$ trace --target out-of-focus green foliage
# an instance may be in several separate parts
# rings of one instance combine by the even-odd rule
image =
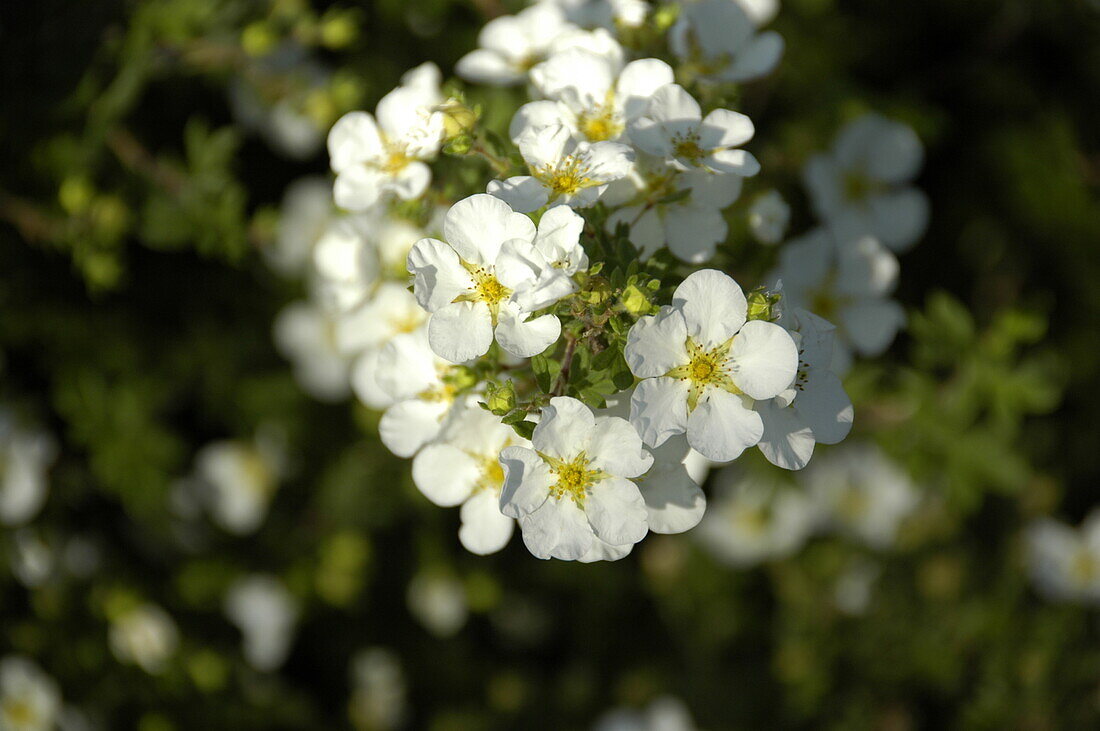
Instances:
[[[1100,724],[1100,630],[1094,610],[1045,603],[1034,594],[1021,568],[1020,528],[1028,517],[1056,512],[1076,522],[1100,497],[1097,381],[1100,377],[1100,6],[1080,0],[787,1],[776,23],[788,50],[776,76],[744,88],[736,104],[756,122],[755,153],[795,210],[795,231],[810,223],[798,176],[807,156],[826,145],[842,121],[871,108],[913,124],[929,151],[920,184],[932,200],[932,227],[921,244],[903,257],[900,299],[910,312],[908,331],[884,359],[858,367],[847,383],[856,403],[856,434],[875,437],[933,496],[891,553],[879,555],[840,539],[816,539],[800,554],[759,569],[734,571],[718,563],[686,536],[652,538],[623,562],[585,566],[536,561],[518,543],[487,559],[466,554],[454,539],[457,515],[430,505],[412,487],[407,464],[388,455],[377,439],[377,415],[305,397],[270,342],[273,315],[299,292],[269,272],[256,252],[272,240],[272,216],[287,183],[326,169],[323,149],[294,158],[276,152],[242,106],[285,100],[322,131],[348,109],[371,108],[408,67],[433,59],[448,76],[486,18],[506,9],[495,2],[439,0],[322,3],[303,0],[164,0],[6,4],[0,22],[0,160],[0,399],[57,436],[62,454],[51,475],[51,497],[34,530],[55,547],[76,536],[98,549],[99,571],[26,589],[7,568],[0,575],[0,652],[31,655],[60,683],[65,700],[107,728],[342,728],[351,724],[349,662],[363,647],[384,646],[400,657],[409,690],[410,728],[579,728],[613,705],[638,704],[665,692],[683,698],[702,728],[1090,728]],[[266,523],[256,535],[238,539],[207,525],[182,529],[169,507],[173,483],[187,473],[196,450],[216,438],[251,440],[260,433],[277,434],[291,459]],[[279,674],[258,674],[241,659],[238,634],[223,616],[222,597],[234,578],[254,570],[280,575],[303,608],[293,653]],[[107,643],[110,620],[146,600],[166,607],[181,628],[179,655],[162,676],[117,663]],[[472,617],[457,636],[436,639],[410,615],[405,594],[417,574],[449,576],[462,586]],[[826,599],[842,572],[862,560],[881,569],[867,614],[847,617]],[[505,129],[513,92],[480,89],[469,92],[491,129]],[[300,76],[307,56],[331,71],[319,85]],[[479,174],[444,157],[436,177]],[[2,566],[12,565],[13,535],[4,535]],[[734,231],[731,248],[752,246],[745,232]]]

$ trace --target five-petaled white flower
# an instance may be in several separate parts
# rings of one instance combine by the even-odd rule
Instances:
[[[578,142],[564,125],[554,124],[543,127],[531,127],[521,134],[516,142],[531,174],[490,181],[486,192],[505,201],[516,211],[527,213],[547,205],[567,205],[574,208],[590,207],[600,198],[610,183],[629,174],[634,152],[626,145],[610,141],[590,142],[583,140]]]
[[[669,44],[675,54],[699,75],[711,81],[740,83],[766,76],[778,65],[784,50],[784,40],[775,31],[757,32],[757,27],[767,19],[770,10],[765,7],[751,7],[762,4],[743,0],[694,0],[682,3],[679,18],[669,33]]]
[[[629,422],[617,417],[597,416],[579,400],[556,396],[545,409],[532,437],[532,448],[513,446],[504,448],[499,457],[506,476],[499,507],[504,514],[518,519],[526,546],[536,556],[544,559],[552,557],[567,560],[592,560],[621,557],[648,532],[646,504],[633,479],[647,472],[654,460]]]
[[[510,445],[529,446],[530,442],[520,437],[497,417],[479,407],[472,396],[455,408],[436,441],[424,447],[413,460],[412,473],[415,485],[433,503],[444,507],[461,505],[459,538],[465,548],[474,554],[487,555],[504,547],[513,533],[515,520],[501,513],[499,505],[504,476],[499,460],[501,450]]]
[[[490,20],[481,30],[478,37],[479,48],[463,56],[456,65],[455,71],[462,78],[479,83],[504,86],[522,83],[526,79],[529,69],[544,57],[553,43],[565,33],[576,28],[567,22],[561,8],[550,2],[540,2],[513,15],[506,15]]]
[[[529,357],[541,352],[558,339],[561,322],[551,313],[528,319],[535,312],[574,292],[573,280],[544,256],[535,239],[580,234],[577,227],[560,226],[555,218],[552,231],[538,232],[529,217],[512,211],[504,201],[489,195],[477,194],[456,203],[446,215],[443,228],[445,242],[426,237],[415,244],[408,257],[408,269],[414,276],[414,293],[421,306],[432,314],[428,324],[429,343],[437,355],[457,364],[486,353],[495,338],[504,350],[517,357]],[[562,241],[559,248],[576,247]]]
[[[328,142],[331,166],[337,176],[334,188],[336,205],[349,210],[366,210],[389,193],[404,199],[418,198],[432,179],[430,169],[425,163],[437,154],[442,143],[443,118],[432,109],[443,101],[439,88],[439,69],[429,63],[412,70],[403,77],[401,85],[382,98],[373,116],[365,112],[352,112],[339,119],[330,132]]]
[[[849,434],[853,418],[853,407],[839,377],[830,370],[835,329],[830,323],[803,309],[786,310],[779,322],[794,336],[799,348],[798,372],[791,387],[773,399],[757,401],[755,407],[763,422],[764,433],[757,447],[772,464],[790,470],[803,469],[809,462],[816,443],[837,444]]]
[[[867,114],[852,121],[840,131],[830,152],[816,155],[809,160],[804,171],[805,183],[816,213],[833,228],[849,238],[870,233],[894,251],[905,251],[923,235],[928,223],[928,200],[924,193],[909,184],[919,171],[923,161],[923,150],[920,140],[910,126],[873,114]]]
[[[657,315],[642,317],[630,330],[624,356],[634,375],[644,380],[636,387],[631,403],[631,420],[648,445],[658,447],[674,434],[686,433],[690,446],[709,459],[721,462],[733,460],[760,440],[764,430],[759,414],[753,410],[753,399],[772,399],[791,386],[798,367],[797,347],[789,334],[780,326],[760,320],[747,321],[747,299],[735,281],[719,271],[707,269],[692,273],[674,292],[672,306],[663,306]]]
[[[668,84],[654,91],[644,113],[630,125],[629,134],[634,145],[645,153],[667,159],[675,168],[685,171],[698,171],[747,177],[755,175],[761,168],[752,153],[736,148],[752,139],[755,131],[753,123],[746,115],[726,109],[715,109],[703,117],[700,104],[678,84]]]

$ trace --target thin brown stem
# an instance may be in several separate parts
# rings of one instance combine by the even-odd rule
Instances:
[[[551,395],[556,396],[564,395],[565,389],[569,379],[571,364],[575,351],[578,340],[567,334],[566,337],[566,347],[560,372],[551,390]]]

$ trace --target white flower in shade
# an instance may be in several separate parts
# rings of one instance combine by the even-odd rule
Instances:
[[[266,438],[257,438],[255,443],[227,440],[210,443],[199,451],[195,459],[195,477],[203,492],[203,497],[214,521],[222,528],[232,533],[243,534],[254,532],[265,518],[282,470],[283,456],[274,441]]]
[[[599,718],[594,727],[594,731],[695,731],[696,727],[687,706],[679,699],[669,696],[662,696],[655,699],[643,710],[623,709],[613,709]]]
[[[303,390],[315,399],[332,402],[344,399],[349,394],[349,383],[350,359],[339,349],[336,337],[336,322],[331,314],[311,301],[297,301],[286,306],[278,314],[273,324],[273,338],[277,348],[284,357],[292,363],[295,379]]]
[[[575,48],[554,55],[531,70],[531,82],[546,99],[525,104],[518,110],[511,123],[510,135],[517,142],[528,129],[560,124],[568,128],[576,139],[592,142],[614,141],[622,137],[629,123],[645,111],[650,97],[661,86],[672,83],[674,78],[672,68],[658,59],[643,59],[632,62],[623,67],[611,57]]]
[[[56,457],[57,449],[56,444],[51,436],[43,432],[27,430],[20,427],[11,413],[5,409],[0,409],[0,524],[10,527],[23,524],[34,518],[44,505],[49,491],[48,470]]]
[[[252,574],[239,579],[231,585],[225,597],[224,610],[229,620],[241,631],[243,638],[243,651],[246,661],[255,669],[264,672],[274,671],[284,663],[290,649],[299,613],[296,601],[284,584],[276,577],[263,574]]]
[[[646,504],[633,479],[643,475],[654,461],[630,423],[618,417],[595,416],[582,402],[566,397],[554,397],[545,409],[531,439],[533,449],[519,446],[506,447],[499,456],[506,476],[500,504],[502,513],[518,519],[526,546],[536,557],[575,560],[615,559],[624,554],[648,532]]]
[[[526,176],[514,176],[507,179],[490,181],[486,192],[507,202],[514,210],[527,213],[547,205],[567,205],[574,208],[586,208],[596,203],[610,183],[628,175],[634,154],[630,147],[620,143],[604,141],[598,142],[576,141],[567,127],[559,124],[529,128],[515,141],[531,174]]]
[[[400,660],[395,654],[385,648],[375,647],[360,651],[353,660],[351,670],[353,691],[349,711],[353,725],[361,731],[371,731],[395,729],[402,725],[408,713],[407,687]]]
[[[419,573],[410,581],[405,598],[410,611],[417,620],[434,635],[441,638],[452,637],[465,625],[469,612],[465,587],[460,580],[448,574],[428,571]]]
[[[457,406],[446,422],[435,442],[424,447],[414,458],[412,466],[413,481],[421,492],[435,504],[445,507],[461,505],[459,538],[465,548],[474,554],[485,555],[498,551],[506,545],[514,530],[514,520],[501,513],[499,505],[505,475],[498,459],[503,448],[514,445],[530,447],[530,443],[516,434],[513,429],[501,423],[499,418],[479,407],[473,396]]]
[[[1032,580],[1038,589],[1047,597],[1053,600],[1083,602],[1100,605],[1100,510],[1094,510],[1077,529],[1050,518],[1036,520],[1026,530],[1027,561]]]
[[[771,22],[777,15],[779,11],[779,0],[735,0],[744,12],[757,27],[761,27]]]
[[[631,124],[629,130],[630,139],[638,149],[650,155],[665,159],[677,169],[722,175],[729,174],[745,177],[754,176],[761,168],[752,153],[736,148],[752,139],[755,130],[752,122],[746,115],[726,109],[714,109],[703,118],[700,105],[690,94],[677,84],[668,84],[653,92],[644,113]]]
[[[631,420],[648,446],[658,447],[673,435],[686,433],[690,446],[709,459],[721,462],[733,460],[746,448],[756,445],[764,431],[759,414],[753,410],[753,399],[772,399],[790,386],[796,374],[798,362],[797,347],[789,334],[780,326],[765,321],[747,321],[747,302],[741,289],[733,279],[716,270],[700,270],[689,276],[674,292],[672,306],[663,306],[657,315],[642,317],[630,330],[624,356],[634,375],[642,379],[631,398]]]
[[[583,28],[602,28],[614,31],[620,27],[635,28],[643,24],[648,13],[649,7],[645,0],[541,0],[555,4],[560,7],[569,21]]]
[[[36,588],[46,583],[54,573],[56,566],[56,555],[52,547],[48,544],[39,531],[32,527],[27,526],[16,529],[13,533],[9,556],[11,572],[26,588]]]
[[[335,340],[338,350],[343,353],[356,354],[368,349],[380,348],[399,334],[415,332],[427,321],[428,315],[404,285],[393,282],[384,282],[379,284],[372,296],[356,308],[335,318]]]
[[[748,218],[749,227],[752,234],[761,244],[775,244],[780,242],[785,234],[790,221],[791,211],[790,207],[777,190],[770,190],[761,194],[754,199],[749,209]]]
[[[273,245],[265,247],[262,252],[269,266],[284,276],[299,277],[303,275],[311,259],[313,249],[335,216],[331,183],[323,177],[311,176],[295,180],[285,190],[280,211],[276,234]]]
[[[904,309],[889,297],[897,283],[899,265],[896,256],[873,238],[866,236],[853,239],[836,239],[822,227],[786,244],[781,250],[779,265],[768,279],[782,282],[785,306],[808,310],[836,326],[831,370],[843,376],[850,368],[854,352],[864,357],[876,357],[887,349],[906,320]]]
[[[483,193],[459,201],[448,211],[444,224],[444,241],[428,238],[418,241],[408,256],[408,269],[414,276],[414,293],[421,306],[432,314],[428,324],[429,343],[438,355],[457,364],[486,353],[495,338],[503,349],[516,357],[530,357],[547,349],[560,335],[560,320],[550,313],[529,319],[531,315],[575,291],[575,285],[562,269],[551,266],[536,243],[536,228],[527,216],[512,211],[505,202]],[[557,218],[552,221],[552,231],[537,234],[546,239],[580,233],[577,227],[562,226]],[[563,241],[553,245],[574,250],[577,244]]]
[[[909,184],[918,173],[923,163],[923,147],[911,127],[875,114],[867,114],[849,123],[839,133],[830,152],[814,156],[808,161],[803,175],[816,213],[833,228],[846,236],[873,235],[892,250],[905,251],[923,235],[928,223],[929,209],[927,198],[921,191]]]
[[[902,523],[920,504],[920,494],[905,473],[876,447],[868,443],[833,451],[818,458],[804,471],[805,482],[825,525],[857,538],[873,548],[882,550],[892,546]]]
[[[837,579],[833,589],[833,602],[840,611],[851,616],[860,616],[865,614],[870,605],[873,595],[874,585],[881,573],[881,568],[873,562],[864,559],[851,562]]]
[[[58,717],[62,709],[61,695],[57,683],[32,661],[22,656],[9,655],[0,660],[0,729],[7,731],[51,731],[57,727]]]
[[[800,550],[812,533],[817,519],[815,505],[801,490],[781,483],[773,477],[765,478],[747,474],[735,467],[727,467],[717,474],[715,491],[709,510],[694,534],[716,559],[735,567],[746,567],[789,556]]]
[[[442,143],[443,118],[432,110],[444,100],[439,88],[440,74],[438,68],[428,62],[410,71],[402,78],[402,84],[381,99],[373,116],[365,112],[351,112],[336,122],[329,134],[328,145],[331,166],[336,175],[334,197],[337,205],[348,210],[364,210],[374,205],[385,196],[392,195],[407,200],[419,197],[430,183],[431,171],[425,162],[437,154]]]
[[[561,8],[554,3],[542,2],[531,6],[514,15],[496,17],[484,25],[478,36],[479,48],[463,56],[456,65],[455,71],[461,77],[472,82],[495,85],[516,85],[525,81],[530,68],[543,59],[555,41],[563,34],[576,27],[566,20]]]
[[[684,261],[697,264],[705,262],[712,258],[717,247],[726,237],[728,230],[726,221],[718,208],[701,206],[688,201],[678,201],[667,204],[642,204],[623,207],[616,210],[608,217],[607,228],[613,231],[620,223],[629,226],[629,240],[638,249],[642,259],[647,259],[665,246],[678,258]]]
[[[794,470],[805,468],[813,453],[815,443],[835,444],[843,440],[850,431],[854,414],[852,404],[838,376],[830,370],[835,328],[828,322],[804,310],[786,310],[779,322],[792,334],[799,348],[798,372],[791,387],[774,399],[757,401],[755,407],[762,419],[764,430],[758,448],[773,465]]]
[[[109,642],[112,652],[118,661],[127,664],[135,664],[151,675],[159,675],[167,669],[169,662],[176,652],[179,644],[179,630],[171,616],[156,604],[146,603],[128,610],[112,620],[109,630]]]
[[[681,4],[681,12],[676,22],[669,32],[669,44],[675,54],[700,76],[710,81],[739,83],[753,80],[767,75],[777,66],[783,54],[784,44],[782,37],[773,31],[759,33],[754,19],[763,16],[755,8],[748,13],[741,3],[728,0],[699,0]]]

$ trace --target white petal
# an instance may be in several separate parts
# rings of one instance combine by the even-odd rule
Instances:
[[[702,518],[706,509],[706,499],[701,489],[691,477],[683,464],[679,462],[670,465],[655,464],[653,469],[637,482],[646,506],[649,529],[655,533],[672,534],[684,532],[696,526]]]
[[[482,302],[457,302],[445,306],[433,313],[428,324],[428,332],[429,342],[433,351],[442,358],[453,363],[461,363],[485,354],[493,342],[493,332],[489,308]]]
[[[618,477],[633,478],[645,473],[653,465],[653,456],[644,448],[639,434],[627,420],[617,417],[600,416],[596,420],[596,428],[589,446],[587,453],[593,467]]]
[[[659,446],[672,435],[684,433],[688,424],[688,410],[687,406],[688,386],[686,382],[671,378],[662,377],[644,380],[636,386],[631,402],[630,422],[636,429],[646,444],[652,447]]]
[[[691,274],[676,288],[672,299],[673,305],[681,310],[687,326],[687,334],[705,347],[711,348],[723,344],[746,324],[747,301],[739,285],[730,277],[722,272],[712,269],[704,269]]]
[[[534,450],[518,446],[508,446],[500,452],[500,462],[505,474],[505,480],[499,502],[500,512],[509,517],[516,518],[527,515],[536,510],[545,503],[549,496],[549,489],[555,481],[547,464]]]
[[[472,553],[479,555],[487,555],[501,550],[509,541],[514,531],[515,521],[501,513],[496,495],[491,490],[479,490],[462,505],[460,512],[461,525],[459,531],[459,538],[463,546]]]
[[[662,307],[657,315],[641,317],[631,328],[624,351],[624,357],[633,374],[640,378],[653,378],[664,375],[674,368],[687,363],[689,358],[685,345],[688,331],[682,312],[670,307]]]
[[[623,109],[625,117],[629,120],[637,117],[645,112],[649,99],[658,88],[674,82],[674,72],[668,64],[658,59],[648,58],[633,61],[624,67],[616,83],[616,94]]]
[[[574,48],[553,55],[546,61],[533,67],[530,72],[531,83],[546,97],[552,99],[561,99],[570,91],[578,100],[587,105],[603,103],[614,81],[614,70],[609,60],[590,51],[578,48]]]
[[[730,148],[739,147],[753,138],[755,130],[752,120],[746,115],[726,109],[714,109],[704,118],[699,129],[699,143],[702,148],[708,150],[719,148]]]
[[[906,318],[904,311],[898,303],[891,300],[875,300],[869,299],[854,304],[843,309],[840,314],[840,318],[849,339],[859,353],[866,357],[876,357],[886,350],[893,340],[899,328],[903,326]]]
[[[428,444],[414,457],[412,465],[412,475],[414,483],[423,495],[436,505],[447,507],[458,505],[469,498],[474,487],[481,476],[481,468],[477,461],[461,450],[449,444]]]
[[[492,264],[496,259],[502,245],[510,239],[521,239],[532,243],[535,236],[535,226],[528,216],[515,212],[501,199],[485,194],[475,194],[458,202],[447,212],[444,222],[444,238],[462,258],[471,263],[479,265]]]
[[[888,247],[895,251],[904,251],[922,237],[928,225],[929,213],[929,206],[927,198],[924,193],[914,188],[907,188],[897,192],[875,196],[868,201],[875,232]]]
[[[636,485],[629,480],[618,477],[611,477],[599,481],[593,485],[585,499],[584,509],[589,522],[598,538],[612,545],[634,544],[643,539],[648,531],[647,514],[644,501]]]
[[[682,87],[677,84],[668,84],[656,90],[651,97],[645,116],[661,123],[690,121],[697,122],[702,119],[701,109],[697,101]]]
[[[477,83],[502,86],[518,84],[524,80],[525,74],[513,66],[502,56],[494,51],[487,49],[478,49],[464,55],[457,63],[455,67],[455,73],[464,79]]]
[[[733,381],[743,392],[755,399],[774,398],[792,383],[798,367],[798,349],[788,332],[777,324],[756,320],[745,324],[734,338],[730,353]]]
[[[547,501],[537,510],[519,519],[525,545],[538,558],[546,559],[551,557],[566,560],[578,560],[587,553],[596,539],[583,511],[570,499],[564,498],[559,500],[552,499]]]
[[[547,211],[539,221],[535,246],[541,252],[548,262],[555,263],[570,276],[579,270],[588,268],[588,259],[579,241],[585,226],[585,219],[567,206],[556,206]]]
[[[531,176],[514,176],[504,180],[493,180],[489,182],[486,189],[488,194],[502,200],[514,210],[520,213],[528,213],[545,206],[549,198],[549,191],[538,178]]]
[[[570,132],[566,127],[559,125],[532,129],[520,137],[516,142],[526,163],[534,169],[545,167],[555,167],[573,147]]]
[[[671,136],[664,128],[660,122],[645,116],[643,116],[632,121],[628,126],[628,133],[630,140],[639,151],[660,158],[669,157],[673,151]]]
[[[370,114],[363,112],[350,112],[339,119],[333,126],[329,134],[327,144],[333,171],[339,173],[367,161],[375,159],[383,153],[383,147],[375,120]]]
[[[866,142],[868,147],[864,160],[868,174],[875,179],[886,183],[899,184],[909,181],[918,173],[923,162],[923,150],[920,140],[912,129],[905,124],[879,117],[874,130]]]
[[[726,81],[741,82],[760,78],[772,72],[779,63],[783,55],[785,46],[783,38],[773,30],[757,35],[738,53],[733,62],[720,76]]]
[[[568,397],[553,397],[548,406],[543,408],[539,424],[535,427],[531,441],[537,451],[570,462],[581,452],[587,450],[595,428],[595,417],[591,410],[579,400]]]
[[[413,456],[423,445],[432,440],[438,435],[442,420],[450,405],[441,401],[427,401],[416,399],[410,399],[398,403],[386,410],[379,424],[380,437],[384,445],[397,456],[407,458]]]
[[[527,130],[553,125],[560,125],[569,126],[566,115],[571,113],[558,102],[551,100],[540,100],[525,104],[518,109],[511,121],[509,128],[509,136],[515,143]]]
[[[747,448],[757,444],[763,433],[763,426],[759,414],[746,407],[741,397],[721,390],[711,389],[687,419],[687,438],[691,447],[712,461],[725,462],[735,459]]]
[[[434,312],[453,303],[456,297],[468,291],[474,285],[468,273],[462,266],[458,255],[451,247],[435,239],[425,238],[418,241],[409,252],[407,260],[408,271],[414,276],[414,293],[420,305],[429,312]]]
[[[591,143],[581,143],[578,149],[578,153],[583,155],[590,167],[589,176],[594,179],[603,182],[609,182],[623,177],[631,173],[633,160],[633,150],[628,146],[620,143],[605,141]]]
[[[614,546],[594,537],[592,542],[588,550],[576,560],[581,563],[590,563],[598,561],[614,561],[619,560],[630,554],[635,544],[625,544],[618,546]]]
[[[375,348],[366,351],[356,360],[351,373],[351,385],[354,392],[361,402],[370,408],[378,410],[384,409],[393,403],[392,397],[380,387],[375,377],[378,358],[382,349]]]
[[[669,251],[683,261],[696,264],[704,263],[712,258],[718,244],[725,240],[727,232],[727,223],[718,208],[679,204],[668,206],[664,223]],[[740,179],[733,175],[721,177]]]
[[[800,470],[808,464],[815,446],[815,435],[794,408],[778,406],[772,399],[756,402],[756,410],[760,415],[763,425],[763,434],[757,446],[769,462],[784,469],[793,470]]]
[[[360,211],[365,210],[376,204],[384,191],[386,177],[376,169],[360,166],[352,166],[339,173],[334,184],[334,201],[338,207],[351,211]]]
[[[812,431],[815,441],[826,444],[835,444],[846,438],[851,429],[854,413],[851,401],[845,390],[841,381],[833,372],[819,368],[814,368],[810,372],[806,383],[795,399],[793,407]]]
[[[495,332],[496,338],[504,350],[518,358],[527,358],[541,353],[557,341],[561,331],[560,319],[550,313],[527,321],[523,320],[530,314],[511,307],[502,307],[499,314],[498,325]]]
[[[706,162],[709,167],[719,173],[732,174],[744,177],[752,177],[760,171],[760,164],[750,152],[739,149],[716,150],[706,158]]]
[[[424,193],[431,181],[431,171],[428,165],[422,162],[415,161],[407,164],[398,174],[391,184],[394,193],[403,200],[410,200],[418,198]]]

